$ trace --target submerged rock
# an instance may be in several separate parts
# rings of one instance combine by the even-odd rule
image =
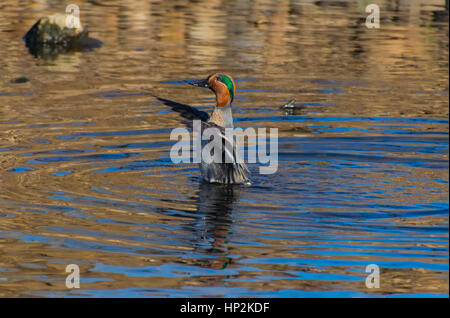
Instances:
[[[9,82],[16,84],[25,83],[30,81],[27,77],[21,76],[23,77],[19,77],[12,80]]]
[[[285,115],[298,115],[305,110],[305,106],[297,104],[295,99],[292,99],[286,104],[279,108],[285,111]]]
[[[64,52],[89,50],[101,46],[102,42],[98,40],[88,37],[88,31],[81,24],[79,20],[75,21],[71,27],[67,25],[67,16],[59,13],[43,17],[36,22],[30,29],[23,38],[31,54],[35,56],[54,56]]]

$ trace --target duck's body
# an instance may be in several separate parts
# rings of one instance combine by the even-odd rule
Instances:
[[[200,169],[202,177],[205,181],[213,183],[232,184],[250,184],[248,176],[249,171],[246,165],[240,158],[238,154],[239,146],[236,137],[233,132],[232,140],[225,138],[225,131],[227,128],[234,129],[231,105],[235,94],[235,85],[233,80],[230,75],[223,73],[213,73],[204,80],[194,81],[190,83],[195,86],[209,88],[216,94],[216,106],[206,122],[202,127],[202,136],[204,128],[213,127],[218,128],[219,136],[223,145],[222,150],[222,158],[221,162],[206,162],[203,157],[200,164]],[[206,140],[202,140],[202,149],[210,141]]]
[[[221,162],[207,162],[202,154],[200,165],[199,163],[201,173],[203,180],[211,183],[234,184],[250,184],[248,176],[249,171],[246,165],[239,156],[239,144],[235,135],[230,138],[225,137],[225,132],[224,127],[219,125],[217,121],[217,113],[221,110],[215,110],[212,114],[209,121],[206,123],[211,125],[202,125],[203,129],[211,127],[216,128],[219,135],[220,141],[222,144]],[[211,141],[209,140],[202,140],[202,149]]]

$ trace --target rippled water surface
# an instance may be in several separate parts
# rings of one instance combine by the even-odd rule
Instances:
[[[448,296],[449,273],[448,48],[448,14],[443,1],[380,1],[381,29],[365,28],[365,1],[105,1],[71,1],[80,5],[81,21],[103,45],[91,51],[36,57],[29,54],[21,38],[41,15],[65,11],[66,2],[54,0],[28,1],[8,0],[0,2],[0,233],[0,296],[140,296],[313,297]],[[169,158],[172,128],[185,127],[181,116],[156,98],[161,97],[210,111],[214,103],[213,93],[183,84],[183,80],[204,77],[217,69],[231,73],[236,80],[237,92],[233,107],[235,126],[279,128],[279,165],[276,175],[260,175],[259,164],[249,164],[253,185],[227,187],[201,183],[197,164],[173,164]],[[67,264],[79,264],[82,288],[70,290],[65,285]],[[380,288],[366,288],[366,266],[373,263],[380,267]],[[297,106],[293,112],[279,108],[294,97]]]

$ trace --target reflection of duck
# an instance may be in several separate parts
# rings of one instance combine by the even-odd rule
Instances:
[[[238,154],[239,145],[234,135],[232,141],[225,137],[225,129],[229,128],[233,129],[233,120],[231,106],[235,93],[235,83],[230,75],[223,73],[212,73],[206,79],[190,81],[189,84],[199,87],[210,88],[216,95],[216,106],[212,112],[211,116],[192,107],[167,100],[158,98],[160,100],[182,114],[185,118],[192,119],[198,119],[202,121],[202,136],[204,130],[210,128],[217,128],[214,138],[219,137],[222,143],[222,151],[221,156],[214,156],[220,159],[220,162],[215,161],[207,163],[202,155],[200,166],[201,173],[203,179],[211,183],[232,184],[249,184],[249,171],[246,165],[240,158]],[[202,149],[205,144],[210,142],[202,140]]]
[[[208,259],[207,267],[218,269],[224,269],[231,261],[228,255],[227,243],[231,233],[230,229],[232,223],[231,214],[233,209],[233,205],[239,200],[239,192],[243,189],[236,185],[227,185],[200,183],[197,202],[197,216],[199,221],[193,229],[195,237],[197,248],[202,248],[206,242],[209,247],[203,251],[218,256],[217,258]]]

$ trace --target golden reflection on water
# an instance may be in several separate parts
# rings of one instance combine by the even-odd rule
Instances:
[[[25,47],[21,37],[41,15],[65,11],[66,1],[27,1],[7,0],[0,4],[0,296],[125,295],[154,295],[281,296],[285,290],[300,291],[290,295],[311,296],[310,291],[338,292],[326,295],[355,296],[402,294],[448,294],[448,79],[448,11],[443,10],[444,1],[380,1],[381,29],[365,28],[365,1],[316,2],[312,1],[72,1],[80,6],[82,23],[89,28],[91,36],[104,42],[102,47],[89,52],[75,52],[51,58],[34,58]],[[215,70],[226,70],[237,79],[238,90],[233,112],[239,126],[278,127],[282,154],[279,174],[266,177],[256,176],[253,188],[210,187],[199,182],[197,165],[173,165],[168,160],[170,129],[182,126],[180,116],[157,101],[153,95],[211,110],[212,93],[179,84],[175,81],[203,77]],[[368,290],[364,284],[364,265],[380,262],[383,281],[379,290]],[[70,291],[64,286],[66,264],[81,264],[82,289]],[[299,106],[291,116],[278,108],[293,97]],[[20,84],[10,82],[23,75],[31,81]]]

